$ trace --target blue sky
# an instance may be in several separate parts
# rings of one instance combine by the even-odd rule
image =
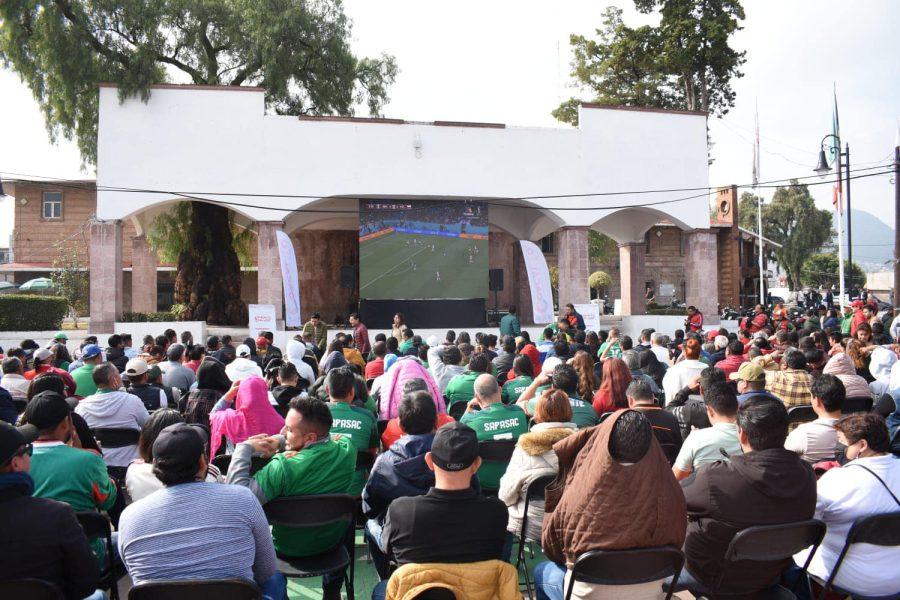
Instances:
[[[888,163],[896,140],[900,101],[900,1],[843,2],[838,0],[744,0],[747,17],[733,44],[748,54],[743,77],[733,83],[738,96],[734,109],[723,119],[710,119],[713,164],[710,170],[710,185],[750,182],[754,109],[758,102],[761,137],[761,179],[768,180],[810,175],[820,140],[831,128],[832,86],[837,85],[842,135],[851,147],[854,168]],[[636,14],[631,2],[518,0],[417,2],[412,0],[345,0],[345,11],[354,22],[353,45],[357,52],[370,55],[385,52],[395,55],[401,71],[383,114],[412,120],[453,120],[503,122],[512,125],[560,126],[549,113],[562,100],[576,93],[569,85],[570,33],[592,34],[606,5],[620,4],[629,23],[653,22],[654,17]],[[63,177],[93,177],[93,170],[82,171],[80,159],[72,143],[50,144],[36,102],[14,73],[0,69],[0,132],[0,171]],[[868,211],[893,227],[893,189],[886,175],[853,181],[853,208]],[[4,245],[11,229],[12,206],[9,200],[0,203],[0,245]],[[811,187],[820,207],[830,207],[830,186]]]

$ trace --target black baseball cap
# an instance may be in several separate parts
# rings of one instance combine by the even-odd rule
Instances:
[[[205,453],[205,448],[208,442],[208,433],[203,426],[194,424],[176,423],[163,429],[154,442],[152,450],[155,463],[161,462],[172,467],[184,466],[188,467],[197,465],[200,457]]]
[[[0,466],[4,465],[11,460],[22,447],[32,443],[38,438],[38,429],[34,426],[29,424],[21,427],[15,427],[5,422],[0,421]]]
[[[433,463],[444,471],[461,471],[472,465],[479,454],[477,434],[470,426],[457,422],[452,422],[444,425],[437,430],[432,445],[431,452]]]
[[[28,402],[24,415],[24,421],[34,426],[39,430],[53,429],[71,414],[72,408],[63,395],[51,390],[46,390],[36,395]]]

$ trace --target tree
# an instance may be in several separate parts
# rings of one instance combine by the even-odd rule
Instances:
[[[601,233],[591,230],[589,232],[589,262],[592,264],[596,263],[603,264],[617,258],[618,252],[618,245],[613,239]]]
[[[598,297],[603,296],[602,291],[612,286],[612,279],[610,275],[604,271],[595,271],[589,276],[588,283],[590,288],[596,290]]]
[[[740,68],[745,61],[744,53],[733,50],[728,43],[732,34],[740,28],[739,23],[745,16],[740,1],[733,0],[635,0],[635,6],[640,12],[649,13],[659,9],[661,16],[660,25],[631,28],[624,24],[621,9],[608,6],[603,17],[603,27],[596,30],[598,40],[573,35],[570,39],[574,54],[571,73],[577,87],[591,95],[591,101],[603,104],[707,111],[721,117],[733,106],[735,96],[730,80],[742,76]],[[552,115],[564,122],[577,123],[577,106],[583,101],[572,97],[554,110]]]
[[[98,103],[97,83],[116,82],[121,100],[134,94],[147,101],[151,85],[171,80],[210,85],[254,85],[266,88],[266,105],[279,114],[353,114],[356,105],[367,104],[370,113],[377,114],[398,71],[393,57],[385,55],[377,58],[357,57],[349,50],[350,25],[338,0],[268,0],[264,2],[175,0],[116,2],[108,0],[20,0],[0,2],[0,61],[15,70],[31,90],[42,109],[50,137],[75,139],[86,163],[95,163]],[[233,247],[228,210],[222,206],[195,202],[184,225],[191,247],[178,257],[178,279],[192,285],[176,285],[176,302],[188,305],[189,318],[204,319],[217,324],[236,324],[246,322],[246,308],[240,300],[241,281],[238,260]]]
[[[89,294],[89,282],[87,268],[75,245],[57,241],[54,245],[57,254],[53,262],[53,270],[51,277],[56,293],[66,299],[69,313],[77,328],[78,316],[87,312],[87,302]]]
[[[775,192],[771,201],[763,205],[762,217],[764,237],[781,245],[781,248],[774,248],[772,252],[779,265],[785,270],[789,289],[796,290],[802,281],[803,262],[832,238],[832,219],[829,211],[816,208],[806,185],[802,185],[793,179],[788,187],[778,187]],[[739,205],[739,221],[741,226],[753,233],[757,233],[756,205],[757,197],[745,191],[742,195]]]
[[[828,252],[811,255],[803,262],[802,271],[802,284],[818,288],[822,287],[829,288],[833,286],[836,290],[839,285],[839,274],[838,270],[839,260],[836,252]],[[865,271],[856,263],[851,263],[845,259],[845,285],[849,287],[851,282],[859,286],[864,285],[866,278]]]

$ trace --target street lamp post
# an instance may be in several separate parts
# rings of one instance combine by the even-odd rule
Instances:
[[[833,156],[836,169],[836,184],[840,201],[843,201],[843,185],[844,173],[846,173],[846,205],[848,217],[847,227],[848,241],[848,260],[851,271],[851,286],[852,284],[852,240],[851,226],[852,222],[850,198],[850,159],[849,144],[845,144],[845,151],[841,153],[840,148],[841,141],[840,137],[834,134],[828,134],[821,140],[818,164],[814,171],[823,177],[831,171],[831,166],[826,155],[826,148],[825,143],[829,138],[833,138],[837,144],[828,147],[828,151]],[[843,222],[842,207],[836,207],[838,214],[837,220],[840,298],[839,304],[842,310],[844,305],[844,266],[842,236]]]

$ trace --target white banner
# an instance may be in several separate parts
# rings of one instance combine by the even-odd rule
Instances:
[[[283,285],[285,308],[285,326],[290,327],[297,327],[301,326],[300,296],[296,258],[293,246],[288,235],[279,229],[276,234],[279,251],[280,264],[283,281]]]
[[[544,255],[536,244],[526,240],[521,240],[520,243],[528,276],[531,294],[533,317],[534,324],[544,324],[553,322],[554,318],[553,301],[549,272]]]
[[[598,304],[588,303],[586,304],[574,304],[575,310],[583,316],[586,330],[598,332],[600,328],[600,313]]]
[[[249,336],[255,339],[264,331],[276,332],[276,317],[274,305],[268,304],[250,304],[248,308],[249,318]]]

